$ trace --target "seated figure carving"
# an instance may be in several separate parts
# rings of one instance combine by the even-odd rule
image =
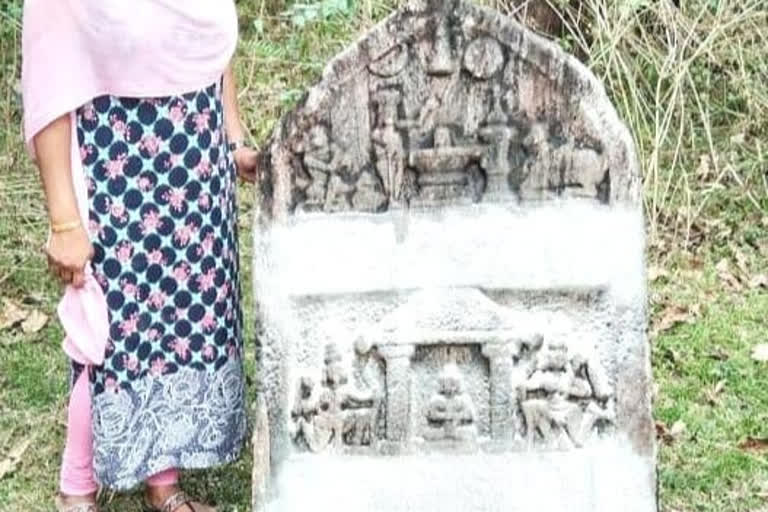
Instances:
[[[327,345],[320,390],[315,401],[313,395],[313,385],[310,379],[302,379],[292,415],[294,423],[292,432],[294,441],[298,444],[303,444],[313,452],[321,452],[329,447],[338,448],[343,444],[354,445],[370,445],[374,439],[372,426],[375,422],[374,414],[377,409],[377,401],[372,392],[353,388],[349,383],[348,369],[344,367],[340,353],[334,345]]]
[[[438,391],[431,400],[426,414],[428,425],[428,429],[425,435],[426,439],[432,441],[472,441],[476,438],[475,414],[469,397],[463,388],[463,379],[461,373],[455,365],[449,365],[444,368],[438,379]]]
[[[545,445],[552,447],[561,445],[582,447],[600,420],[611,421],[613,417],[612,402],[609,395],[595,389],[594,381],[598,379],[599,367],[580,354],[569,358],[568,349],[563,343],[550,343],[545,345],[537,355],[533,372],[524,385],[525,394],[534,396],[523,401],[521,406],[526,426],[526,437],[529,447],[533,445],[538,432]],[[597,404],[607,402],[605,409]]]

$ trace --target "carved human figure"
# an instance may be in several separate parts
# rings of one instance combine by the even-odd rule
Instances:
[[[370,389],[363,389],[350,385],[348,369],[344,366],[341,355],[335,345],[329,344],[326,348],[320,389],[316,401],[312,397],[312,384],[309,380],[301,382],[300,396],[297,400],[293,416],[296,432],[295,439],[300,439],[299,430],[309,449],[314,452],[320,452],[330,447],[338,449],[343,443],[353,445],[367,445],[372,443],[373,437],[372,427],[375,423],[375,414],[380,398],[376,398]],[[307,414],[302,415],[305,410]]]
[[[378,111],[376,116],[377,124],[371,135],[374,151],[377,171],[384,181],[385,187],[392,198],[396,200],[402,197],[405,172],[406,155],[403,138],[398,126],[398,108],[401,96],[399,91],[392,89],[388,89],[379,92],[377,96]]]
[[[355,445],[372,445],[375,440],[378,420],[384,400],[384,391],[381,384],[378,363],[373,353],[371,344],[363,338],[359,338],[355,344],[356,355],[353,365],[353,384],[346,394],[345,407],[346,418],[345,425],[345,439],[348,444]]]
[[[525,162],[523,171],[516,181],[513,185],[519,189],[524,183],[528,182],[528,187],[538,192],[545,190],[547,188],[554,157],[553,149],[549,141],[548,127],[545,123],[537,122],[532,124],[528,133],[523,139],[523,143],[530,157]]]
[[[571,395],[581,398],[585,398],[589,400],[583,412],[582,420],[578,432],[574,435],[581,445],[594,430],[599,422],[612,422],[615,418],[615,403],[613,394],[602,366],[594,356],[588,357],[577,353],[570,359],[570,365],[574,373],[574,390],[579,392],[579,396],[575,392]]]
[[[321,382],[322,387],[318,399],[318,411],[314,423],[316,444],[312,451],[320,451],[330,444],[336,447],[341,445],[344,427],[344,419],[342,414],[343,394],[343,387],[348,383],[348,375],[342,364],[342,358],[335,345],[327,345]]]
[[[334,205],[344,200],[343,195],[350,191],[351,187],[345,183],[341,177],[342,172],[348,164],[344,151],[331,141],[327,128],[322,125],[316,125],[309,131],[308,144],[303,161],[310,178],[306,191],[307,196],[311,201],[323,205],[324,209],[329,211],[335,209]]]
[[[352,204],[356,209],[366,211],[378,212],[386,207],[388,200],[381,181],[376,173],[371,169],[364,169],[361,173],[355,185],[355,192],[352,198]]]
[[[560,344],[548,344],[537,354],[535,369],[525,384],[526,391],[543,393],[542,398],[533,398],[523,401],[522,409],[527,429],[526,433],[529,446],[533,445],[537,430],[547,445],[552,445],[557,442],[562,429],[568,432],[568,427],[576,422],[579,411],[579,404],[572,403],[567,400],[573,380],[573,375],[568,364],[567,351],[565,346]]]
[[[567,346],[560,343],[548,343],[536,355],[535,368],[525,384],[525,390],[540,396],[524,400],[521,405],[526,425],[526,436],[529,446],[533,446],[537,431],[547,446],[552,446],[561,441],[580,448],[592,432],[597,421],[602,420],[611,420],[613,416],[612,405],[602,408],[594,400],[603,401],[607,400],[606,391],[601,389],[600,396],[597,395],[589,378],[590,365],[581,355],[569,358]],[[591,364],[592,372],[597,373],[596,366]],[[583,408],[582,400],[590,400]]]
[[[438,390],[430,401],[426,415],[428,423],[428,429],[425,436],[428,440],[435,441],[445,440],[454,441],[471,441],[476,437],[475,416],[471,401],[463,388],[463,379],[461,373],[455,365],[447,365],[438,377]]]
[[[486,152],[481,161],[481,166],[485,169],[489,176],[504,176],[508,175],[511,169],[509,158],[509,151],[513,139],[517,134],[517,130],[513,127],[501,124],[490,124],[480,128],[478,133],[482,141],[488,144]]]
[[[292,423],[291,428],[291,439],[298,444],[309,448],[314,440],[314,420],[318,410],[314,395],[314,384],[310,377],[302,377],[299,382],[297,392],[294,401],[294,406],[291,412]]]

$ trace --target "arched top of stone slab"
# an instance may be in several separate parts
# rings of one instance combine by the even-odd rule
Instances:
[[[633,142],[597,78],[572,56],[500,13],[460,0],[415,0],[380,23],[328,64],[319,82],[310,89],[299,105],[279,122],[261,156],[266,175],[261,188],[260,209],[268,217],[301,212],[372,212],[478,202],[517,202],[527,204],[568,199],[640,206],[640,177]]]

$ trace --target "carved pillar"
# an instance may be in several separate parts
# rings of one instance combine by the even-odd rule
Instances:
[[[415,350],[414,345],[404,345],[402,346],[379,346],[379,352],[386,362],[386,394],[387,398],[386,413],[386,437],[388,441],[402,443],[408,442],[410,432],[410,423],[411,381],[410,362]]]
[[[512,372],[513,362],[509,344],[485,344],[482,349],[483,355],[489,358],[490,366],[490,413],[491,433],[493,440],[511,440],[514,432],[514,410],[516,406],[514,391],[512,384]]]

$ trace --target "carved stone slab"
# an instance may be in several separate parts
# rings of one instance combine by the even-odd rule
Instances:
[[[457,0],[420,0],[395,13],[328,64],[323,76],[294,111],[282,118],[260,158],[269,175],[258,192],[254,236],[254,281],[259,331],[257,425],[269,425],[255,432],[254,511],[266,512],[302,510],[371,511],[604,511],[655,512],[656,502],[654,430],[650,412],[650,368],[645,336],[644,241],[638,169],[632,141],[597,80],[577,61],[500,14]]]

